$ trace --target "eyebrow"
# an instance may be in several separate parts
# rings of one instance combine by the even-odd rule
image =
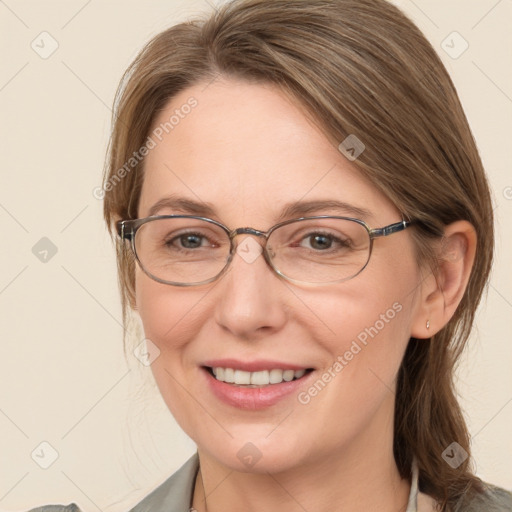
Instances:
[[[338,214],[353,216],[363,220],[372,216],[371,212],[364,208],[349,204],[342,201],[329,199],[327,200],[315,200],[291,202],[286,204],[279,215],[276,221],[278,223],[293,218],[324,212],[335,212]],[[192,200],[188,198],[172,195],[159,200],[148,210],[148,216],[153,216],[158,214],[162,209],[166,208],[181,213],[189,215],[193,215],[215,219],[218,215],[214,206],[210,203]]]

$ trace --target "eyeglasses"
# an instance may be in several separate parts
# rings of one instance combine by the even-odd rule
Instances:
[[[317,216],[294,219],[279,223],[265,232],[247,227],[243,227],[232,230],[219,222],[208,218],[185,215],[164,215],[117,222],[117,231],[122,240],[128,240],[140,267],[149,277],[161,283],[177,286],[191,286],[209,283],[219,278],[226,270],[236,253],[250,263],[261,253],[269,266],[279,275],[291,282],[309,284],[326,284],[346,281],[358,275],[369,263],[374,239],[391,235],[409,227],[411,222],[403,220],[378,229],[371,229],[364,221],[354,218],[335,216]],[[241,233],[265,238],[264,246],[250,239],[247,243],[235,244],[234,238]]]

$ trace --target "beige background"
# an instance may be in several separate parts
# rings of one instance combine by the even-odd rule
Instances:
[[[0,368],[0,510],[24,510],[39,504],[77,502],[83,511],[125,510],[175,470],[194,452],[194,445],[177,427],[151,382],[149,369],[141,365],[131,353],[125,361],[121,341],[120,312],[113,251],[101,220],[102,203],[93,196],[92,190],[98,186],[110,127],[110,108],[118,81],[125,68],[148,39],[177,20],[210,8],[205,0],[129,0],[8,0],[0,1],[1,67],[0,73],[1,155],[0,220],[1,225],[0,274],[1,349]],[[512,346],[510,333],[512,310],[512,227],[511,127],[512,123],[512,34],[510,30],[511,0],[403,0],[397,3],[417,22],[440,53],[460,93],[493,187],[497,225],[497,259],[487,300],[480,310],[477,329],[459,372],[459,388],[471,430],[478,476],[512,490]],[[58,251],[43,262],[32,252],[47,249],[43,237],[50,239]],[[60,46],[45,60],[31,48],[31,41],[40,53],[52,49],[50,36],[37,36],[46,30]],[[58,452],[58,459],[46,470],[38,464],[49,463],[52,449],[39,443],[46,441]],[[465,42],[451,32],[457,31],[470,46],[459,58],[452,58]],[[446,37],[451,49],[452,57],[441,46]]]

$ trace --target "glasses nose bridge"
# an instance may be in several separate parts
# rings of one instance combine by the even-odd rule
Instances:
[[[226,267],[229,266],[235,253],[238,252],[238,244],[235,244],[234,240],[236,236],[244,234],[251,235],[264,239],[264,242],[262,246],[262,255],[265,261],[272,271],[277,272],[273,265],[271,261],[273,251],[269,252],[267,246],[267,242],[270,234],[272,230],[266,232],[249,227],[240,227],[233,230],[229,232],[230,245],[231,247],[230,256],[226,264]]]
[[[229,233],[229,237],[232,242],[237,235],[246,234],[253,235],[259,237],[263,237],[266,243],[266,241],[268,237],[268,232],[261,231],[250,227],[241,227],[233,230]]]

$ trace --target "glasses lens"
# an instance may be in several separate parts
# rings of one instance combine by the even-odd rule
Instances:
[[[144,224],[137,230],[135,240],[135,248],[138,260],[145,272],[161,281],[183,284],[198,283],[209,280],[222,271],[229,257],[230,251],[230,242],[228,234],[220,227],[211,222],[197,219],[185,218],[165,218],[152,220]]]
[[[350,279],[359,273],[367,264],[370,253],[370,239],[369,234],[365,226],[357,222],[344,219],[327,218],[323,219],[309,219],[302,221],[296,221],[282,226],[274,230],[269,237],[267,246],[274,268],[287,277],[294,280],[311,283],[327,283]]]

